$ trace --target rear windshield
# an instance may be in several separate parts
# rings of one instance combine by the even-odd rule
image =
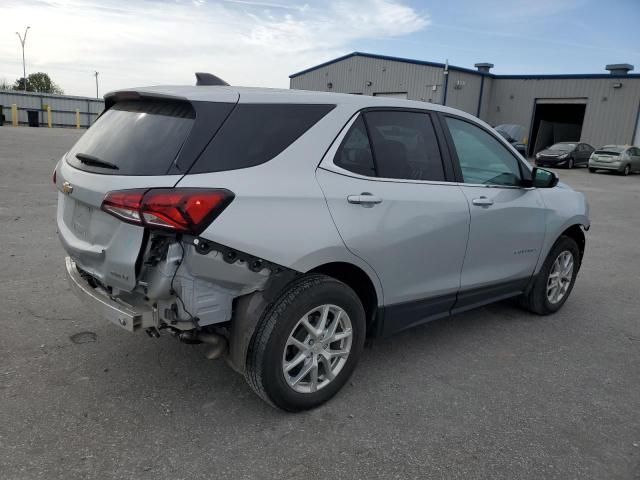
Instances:
[[[245,168],[262,164],[276,157],[335,107],[335,105],[285,104],[238,104],[209,145],[188,173],[204,173]]]
[[[595,152],[596,154],[617,155],[625,150],[623,147],[611,146],[605,146]]]
[[[125,101],[116,104],[101,115],[98,119],[71,149],[67,155],[67,161],[76,168],[88,171],[118,175],[163,175],[168,171],[176,158],[194,123],[195,114],[191,104],[184,102],[158,101]]]

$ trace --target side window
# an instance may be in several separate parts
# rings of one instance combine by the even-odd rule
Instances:
[[[480,128],[466,121],[446,116],[446,121],[453,140],[465,183],[513,186],[519,186],[521,182],[521,175],[518,161],[498,140]]]
[[[370,176],[376,176],[372,153],[364,122],[361,114],[351,127],[349,131],[343,140],[334,158],[334,163],[338,166],[344,169],[361,175]]]
[[[333,109],[336,105],[296,104],[240,104],[234,109],[193,167],[189,173],[207,173],[253,167],[269,161],[280,154]]]
[[[441,181],[445,179],[440,151],[431,118],[428,114],[415,112],[389,111],[374,111],[365,113],[365,117],[372,145],[378,177],[403,179]]]

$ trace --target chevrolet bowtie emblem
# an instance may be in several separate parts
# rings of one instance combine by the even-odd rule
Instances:
[[[67,195],[73,192],[73,187],[69,182],[65,181],[62,186],[62,189],[63,193],[67,194]]]

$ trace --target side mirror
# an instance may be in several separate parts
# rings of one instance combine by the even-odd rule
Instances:
[[[532,186],[538,188],[553,188],[558,184],[559,180],[558,176],[554,172],[541,168],[535,167],[532,172]]]

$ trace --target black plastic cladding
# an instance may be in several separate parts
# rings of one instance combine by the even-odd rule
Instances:
[[[193,244],[196,250],[199,254],[206,255],[212,251],[216,251],[222,253],[225,262],[232,264],[238,261],[244,261],[251,271],[258,272],[267,267],[272,273],[276,274],[290,269],[243,252],[225,246],[212,241],[198,237],[193,239]]]

